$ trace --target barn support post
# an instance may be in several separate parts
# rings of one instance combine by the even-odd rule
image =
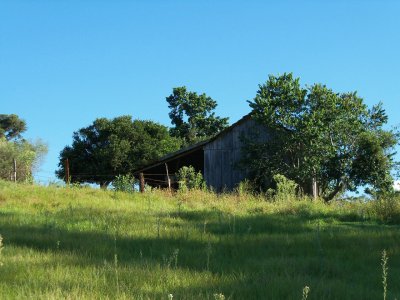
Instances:
[[[168,167],[167,163],[165,163],[167,177],[168,187],[168,188],[171,193],[171,182],[169,174]]]
[[[145,185],[144,174],[141,172],[139,175],[139,176],[140,192],[143,193],[144,193],[145,189]]]

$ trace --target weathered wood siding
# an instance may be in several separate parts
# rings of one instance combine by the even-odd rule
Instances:
[[[248,174],[247,170],[239,169],[237,165],[241,157],[242,147],[242,141],[241,136],[251,136],[256,133],[260,133],[260,139],[264,140],[268,139],[268,134],[265,128],[259,125],[253,120],[249,118],[231,127],[226,133],[220,135],[213,141],[204,146],[204,178],[208,186],[219,192],[225,190],[231,190],[235,188],[239,182],[245,179]]]

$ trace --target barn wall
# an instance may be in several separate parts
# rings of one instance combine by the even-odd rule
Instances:
[[[248,119],[240,122],[224,134],[222,134],[215,140],[204,146],[204,177],[208,186],[213,188],[219,192],[225,189],[227,190],[231,190],[235,188],[239,182],[245,179],[247,175],[246,171],[238,168],[237,164],[241,158],[242,146],[241,136],[249,137],[257,133],[260,133],[260,139],[264,140],[268,139],[268,135],[264,127],[258,125],[253,119]]]

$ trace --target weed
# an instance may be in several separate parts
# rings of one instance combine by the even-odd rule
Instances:
[[[247,197],[252,196],[256,189],[255,186],[250,180],[246,179],[239,183],[236,189],[236,193],[241,197]]]
[[[115,277],[116,281],[117,295],[121,294],[120,293],[119,278],[118,267],[118,263],[117,246],[117,229],[118,228],[114,227],[114,263]]]
[[[0,236],[0,266],[3,266],[3,262],[1,261],[3,246],[3,238],[1,234]]]
[[[382,253],[381,263],[382,269],[382,275],[383,293],[383,299],[386,300],[387,294],[387,286],[388,268],[388,256],[386,250],[383,250]]]
[[[303,289],[302,294],[302,300],[307,300],[309,292],[310,292],[310,288],[307,286],[306,285]]]
[[[159,240],[160,236],[160,230],[161,222],[161,218],[159,215],[157,218],[157,237]]]
[[[210,262],[210,258],[212,253],[212,248],[210,240],[210,238],[207,244],[205,252],[206,252],[206,270],[209,271]]]
[[[215,293],[214,295],[214,299],[217,300],[225,300],[225,296],[221,293]]]
[[[175,267],[175,269],[177,269],[178,259],[179,249],[175,249],[173,252],[172,256],[174,261]]]

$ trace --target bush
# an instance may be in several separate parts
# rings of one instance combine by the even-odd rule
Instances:
[[[372,204],[373,214],[381,221],[385,223],[396,223],[400,222],[400,196],[395,193],[388,193],[379,196],[376,200],[372,200]]]
[[[129,175],[118,175],[114,180],[112,183],[113,186],[115,191],[129,192],[133,192],[135,191],[134,186],[136,182],[135,178],[133,176]]]
[[[256,189],[253,182],[247,179],[245,179],[239,183],[236,189],[237,194],[240,196],[254,195],[256,190]]]
[[[292,200],[296,198],[296,191],[298,187],[298,185],[293,181],[280,174],[277,174],[273,176],[274,182],[275,180],[276,187],[274,190],[270,190],[269,193],[272,193],[275,201],[287,201]]]
[[[47,147],[42,142],[30,143],[24,140],[18,141],[8,141],[4,138],[0,138],[0,179],[9,180],[14,180],[14,158],[16,161],[17,182],[27,182],[31,183],[33,180],[32,174],[38,167],[43,157],[47,152]]]
[[[179,185],[179,190],[184,191],[196,189],[205,189],[206,185],[202,175],[201,172],[196,172],[193,166],[183,166],[183,167],[179,169],[177,176],[178,181]]]

